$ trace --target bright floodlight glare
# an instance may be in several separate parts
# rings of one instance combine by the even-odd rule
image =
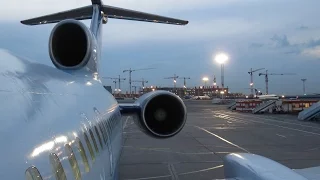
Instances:
[[[226,54],[222,53],[218,54],[215,56],[215,61],[220,64],[224,64],[228,59],[228,56]]]
[[[202,81],[203,80],[204,81],[208,81],[209,80],[208,77],[203,77]]]

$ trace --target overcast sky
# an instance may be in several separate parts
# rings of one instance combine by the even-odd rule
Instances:
[[[122,73],[122,69],[133,68],[144,68],[151,67],[156,69],[147,71],[133,72],[133,79],[137,80],[143,78],[149,80],[149,85],[172,86],[172,81],[163,78],[176,74],[180,76],[190,76],[187,86],[203,85],[202,76],[208,76],[212,85],[213,75],[216,75],[218,84],[220,84],[220,66],[212,60],[213,55],[219,52],[226,52],[230,58],[225,67],[225,86],[229,87],[231,92],[242,92],[249,93],[249,88],[250,77],[247,71],[251,68],[266,68],[272,73],[297,73],[294,75],[269,77],[269,93],[290,94],[302,94],[302,78],[307,78],[307,93],[320,93],[320,87],[320,24],[317,18],[320,14],[320,0],[314,0],[303,1],[299,0],[107,0],[105,4],[188,20],[189,24],[185,26],[179,26],[127,21],[110,19],[103,31],[103,45],[102,76],[129,75]],[[0,48],[8,49],[29,59],[52,66],[48,53],[48,41],[49,35],[54,25],[32,26],[26,26],[19,24],[20,20],[83,6],[90,4],[91,0],[28,0],[24,1],[12,0],[8,1],[0,0]],[[264,78],[256,73],[254,77],[255,86],[265,92]],[[183,86],[183,80],[179,80],[177,86]],[[122,86],[128,88],[127,80]],[[105,84],[113,84],[108,79]],[[89,20],[84,22],[89,25]]]

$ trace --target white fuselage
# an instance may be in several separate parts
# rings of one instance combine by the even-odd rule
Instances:
[[[262,99],[267,100],[267,99],[274,100],[279,99],[279,96],[275,95],[261,95],[256,97],[260,98],[258,99]]]
[[[195,96],[191,98],[194,99],[206,100],[210,99],[210,97],[205,95],[206,96]]]
[[[77,77],[51,67],[22,60],[4,50],[0,50],[0,54],[2,66],[0,66],[0,79],[1,87],[0,92],[1,106],[0,110],[1,116],[0,137],[0,141],[2,145],[0,151],[2,155],[0,166],[0,177],[3,179],[25,179],[25,173],[28,168],[32,166],[36,167],[40,173],[43,179],[55,179],[53,170],[57,170],[57,165],[50,161],[50,157],[58,157],[63,169],[63,171],[67,179],[74,179],[74,172],[68,158],[71,153],[67,151],[66,146],[70,145],[76,160],[82,179],[112,179],[117,170],[122,142],[122,131],[121,116],[118,105],[113,96],[107,91],[103,87],[100,82],[89,78]],[[79,148],[79,139],[84,149]],[[89,137],[87,142],[85,136]],[[59,168],[59,172],[63,172]]]

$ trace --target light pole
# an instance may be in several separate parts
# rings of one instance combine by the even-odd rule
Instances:
[[[224,66],[225,62],[229,59],[227,55],[224,53],[220,53],[216,55],[215,56],[214,60],[219,64],[221,64],[221,82],[222,90],[224,90]]]
[[[205,88],[207,84],[206,84],[209,79],[207,78],[209,77],[203,77],[202,79],[204,82],[205,86]]]
[[[223,89],[224,87],[224,65],[227,60],[228,60],[228,56],[226,54],[222,53],[219,53],[221,54],[217,54],[215,57],[215,61],[220,64],[221,64],[221,85]]]
[[[220,53],[216,55],[215,54],[214,60],[219,64],[221,64],[221,87],[223,91],[224,89],[224,65],[228,60],[229,59],[228,55],[227,55],[224,53]],[[222,93],[222,97],[223,99],[223,95]]]
[[[306,94],[305,91],[305,83],[307,79],[301,79],[301,80],[303,83],[303,94],[305,95]]]

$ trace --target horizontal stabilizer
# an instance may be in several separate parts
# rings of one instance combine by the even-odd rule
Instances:
[[[66,19],[73,19],[80,20],[91,19],[93,11],[92,5],[88,5],[90,6],[87,6],[79,8],[61,12],[53,14],[43,16],[30,19],[21,21],[22,24],[29,25],[38,25],[52,23],[56,23]]]
[[[103,6],[102,8],[104,13],[110,18],[122,19],[129,20],[141,21],[158,23],[173,24],[180,25],[184,25],[188,24],[188,21],[171,18],[157,15],[145,13],[137,11],[130,10],[126,9],[109,6]]]
[[[171,18],[142,12],[126,9],[111,6],[101,5],[101,10],[104,14],[104,16],[109,18],[129,20],[140,21],[159,23],[171,24],[180,25],[184,25],[188,24],[188,21]],[[52,23],[56,23],[63,20],[68,19],[73,19],[80,20],[91,19],[93,12],[93,6],[87,6],[57,13],[43,16],[26,20],[21,21],[22,24],[29,25],[38,25]]]

